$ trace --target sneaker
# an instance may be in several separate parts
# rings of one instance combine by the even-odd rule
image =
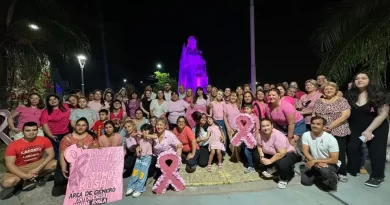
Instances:
[[[11,198],[14,194],[13,195],[14,189],[14,187],[10,187],[12,188],[3,188],[0,192],[0,200],[3,200]]]
[[[348,182],[348,179],[346,175],[343,175],[339,174],[338,176],[338,180],[341,182],[345,183]]]
[[[278,188],[283,189],[287,187],[288,182],[283,180],[279,180],[278,185],[277,184]]]
[[[140,192],[135,191],[132,195],[133,198],[135,198],[139,197],[142,193]]]
[[[366,169],[364,168],[366,167],[361,167],[360,170],[360,174],[363,174],[364,175],[368,173]]]
[[[254,172],[255,172],[255,169],[253,167],[249,167],[243,172],[246,174],[250,174]]]
[[[65,195],[66,191],[66,187],[64,186],[53,186],[52,191],[52,196],[57,197],[63,195]]]
[[[376,188],[380,186],[381,186],[381,185],[384,180],[383,179],[379,179],[371,178],[365,182],[365,185],[368,186]]]
[[[271,167],[267,168],[267,170],[262,172],[262,175],[267,178],[272,178],[274,173],[277,171],[275,167]]]
[[[273,175],[268,173],[267,171],[263,171],[261,174],[266,178],[272,178],[273,176]]]
[[[126,195],[127,196],[131,195],[134,191],[133,189],[127,189],[125,196]]]

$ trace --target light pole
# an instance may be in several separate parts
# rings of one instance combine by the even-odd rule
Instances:
[[[255,54],[255,25],[254,20],[255,16],[254,9],[254,0],[250,0],[250,43],[251,61],[251,88],[252,92],[255,92],[256,90],[256,73]]]
[[[162,65],[160,63],[155,66],[159,69],[163,68],[162,67]]]
[[[84,97],[85,95],[84,80],[84,76],[83,71],[87,58],[83,55],[78,55],[77,57],[78,59],[81,71],[81,83],[82,93]]]
[[[35,24],[29,24],[29,27],[33,30],[39,30],[39,27]]]
[[[123,79],[123,83],[126,84],[127,83],[127,79]]]

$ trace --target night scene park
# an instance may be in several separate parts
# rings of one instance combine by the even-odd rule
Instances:
[[[388,75],[387,70],[390,65],[390,0],[293,0],[289,1],[235,0],[108,1],[104,0],[0,0],[0,205],[19,205],[148,204],[171,205],[184,202],[189,205],[283,204],[366,205],[389,205],[390,182],[384,177],[390,174],[389,106],[390,102]]]

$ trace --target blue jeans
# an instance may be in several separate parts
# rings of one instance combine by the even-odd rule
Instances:
[[[133,189],[134,191],[142,193],[146,190],[145,183],[148,177],[148,173],[149,167],[151,163],[152,157],[151,155],[146,155],[148,156],[143,156],[136,159],[136,163],[135,163],[132,175],[129,180],[128,185],[128,189]]]
[[[200,149],[196,150],[194,157],[188,160],[185,161],[188,163],[186,163],[189,167],[193,167],[197,165],[198,165],[198,161],[200,154],[200,150],[198,150]],[[187,156],[190,152],[186,153],[182,153],[182,158],[186,159]]]
[[[244,147],[244,153],[246,157],[247,161],[247,166],[248,168],[251,167],[253,168],[254,167],[253,158],[253,153],[256,148],[250,149],[245,146]]]
[[[122,144],[125,148],[125,141],[126,137],[124,136],[126,136],[126,132],[124,128],[119,132],[119,134],[122,138]]]
[[[225,137],[225,146],[227,150],[228,147],[228,139],[226,127],[224,121],[225,120],[215,120],[218,125],[222,127],[222,130]]]

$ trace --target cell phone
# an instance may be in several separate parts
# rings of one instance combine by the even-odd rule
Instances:
[[[364,137],[363,135],[359,137],[362,142],[366,142],[366,140],[365,135]],[[374,136],[375,135],[372,135],[372,139]]]

